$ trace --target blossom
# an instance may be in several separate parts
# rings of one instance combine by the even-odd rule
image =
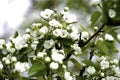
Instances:
[[[63,19],[66,23],[70,23],[77,22],[77,20],[76,16],[71,14],[67,12],[63,13]]]
[[[105,34],[105,40],[112,41],[114,40],[113,36],[109,34]]]
[[[23,47],[27,47],[28,46],[26,42],[27,42],[27,38],[26,40],[25,36],[19,36],[15,38],[11,38],[12,42],[15,44],[15,48],[18,50],[22,49]]]
[[[37,58],[43,58],[44,56],[45,54],[46,56],[46,52],[39,52],[38,51]]]
[[[62,33],[61,34],[61,29],[57,29],[53,30],[53,35],[57,37],[59,37]]]
[[[40,33],[45,34],[48,32],[48,27],[47,26],[43,26],[39,31]]]
[[[52,61],[51,60],[50,57],[45,57],[45,61],[48,62]]]
[[[74,44],[71,46],[77,53],[81,53],[81,48],[77,45],[79,44]]]
[[[71,32],[73,33],[70,33],[70,38],[74,40],[80,39],[79,38],[79,34],[75,32]]]
[[[6,45],[6,48],[8,52],[13,53],[15,52],[15,48],[13,46],[12,48],[12,43],[8,42]]]
[[[91,75],[95,73],[96,71],[94,67],[90,66],[86,69],[86,72],[90,74]]]
[[[2,70],[3,69],[3,65],[0,61],[0,70]]]
[[[59,68],[59,64],[55,62],[51,62],[50,64],[50,68],[52,69],[56,69],[55,70]]]
[[[67,30],[61,30],[60,38],[61,37],[62,38],[66,38],[68,34]]]
[[[15,62],[15,71],[21,72],[21,73],[29,69],[30,68],[28,63],[24,62],[26,63],[17,62],[16,64]]]
[[[105,69],[108,68],[109,68],[109,62],[104,60],[103,59],[100,63],[101,68]]]
[[[36,50],[37,44],[40,43],[36,40],[32,42],[31,47],[33,50]]]
[[[65,54],[64,56],[63,52],[57,50],[53,50],[55,51],[52,51],[52,56],[51,54],[52,60],[53,60],[57,62],[62,63],[64,58],[65,58]]]
[[[81,35],[81,39],[84,40],[86,40],[89,36],[88,32],[84,31],[83,31]]]
[[[40,13],[40,16],[45,19],[51,18],[49,17],[53,14],[53,10],[47,9],[46,9]]]
[[[114,18],[116,16],[116,12],[112,9],[109,9],[108,12],[109,17]]]
[[[43,45],[45,49],[49,49],[54,45],[54,41],[52,39],[50,40],[46,40]]]
[[[17,60],[18,59],[14,56],[12,57],[11,58],[11,62],[16,62]]]
[[[3,49],[3,45],[5,44],[5,40],[4,39],[0,39],[0,49]]]
[[[51,26],[58,27],[62,27],[62,24],[55,19],[51,19],[53,20],[49,21],[49,25]]]
[[[70,72],[66,71],[65,70],[64,76],[65,80],[73,80],[72,75],[71,77]]]

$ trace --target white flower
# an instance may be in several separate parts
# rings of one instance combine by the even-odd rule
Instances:
[[[117,35],[118,40],[120,40],[120,34]]]
[[[47,26],[43,26],[39,31],[40,33],[45,34],[48,32],[48,27]]]
[[[15,52],[15,48],[13,48],[11,43],[10,42],[6,44],[6,48],[8,52],[14,53]]]
[[[109,62],[104,60],[103,59],[100,63],[100,66],[105,69],[108,68],[109,68]]]
[[[49,21],[49,25],[51,26],[58,27],[62,27],[62,24],[55,19],[51,19],[53,20]]]
[[[77,20],[76,16],[66,12],[66,13],[63,14],[63,19],[66,23],[70,23],[77,22]]]
[[[62,67],[62,68],[66,69],[67,67],[67,66],[63,64]]]
[[[69,9],[69,7],[64,7],[64,11],[68,11]]]
[[[18,59],[14,56],[12,57],[11,58],[11,62],[16,62],[17,60]]]
[[[3,69],[3,65],[0,61],[0,70],[2,70]]]
[[[81,52],[81,48],[77,45],[79,44],[73,44],[71,47],[78,53],[80,54]]]
[[[64,55],[60,53],[61,52],[57,50],[53,52],[52,50],[52,56],[51,54],[52,60],[53,60],[60,63],[63,63],[63,59],[66,57]]]
[[[96,71],[94,67],[90,66],[86,69],[87,73],[89,73],[91,75],[95,73]]]
[[[52,61],[51,60],[50,57],[45,57],[45,61],[48,62]]]
[[[72,75],[71,77],[70,72],[66,71],[65,70],[64,76],[65,80],[73,80]]]
[[[114,18],[116,16],[116,12],[112,9],[109,9],[108,12],[108,14],[110,18]]]
[[[113,36],[109,34],[105,34],[105,40],[112,41],[114,40]]]
[[[61,29],[57,29],[53,30],[53,35],[57,37],[59,37],[62,33],[61,34]]]
[[[45,54],[46,56],[46,52],[39,52],[38,51],[37,58],[43,58],[44,56]]]
[[[101,77],[104,77],[105,75],[102,71],[100,74]]]
[[[86,40],[89,36],[88,32],[84,31],[83,31],[81,35],[81,39],[84,40]]]
[[[6,59],[5,62],[5,64],[10,64],[10,60],[8,59]]]
[[[30,33],[31,30],[28,28],[24,31],[27,33]]]
[[[19,36],[15,38],[11,38],[12,41],[15,45],[15,47],[18,51],[19,50],[24,47],[27,47],[26,41],[27,42],[26,38],[24,36],[20,37],[22,36]]]
[[[68,33],[67,30],[61,30],[61,32],[60,37],[63,38],[67,37]]]
[[[33,50],[36,50],[37,44],[40,43],[36,40],[32,42],[31,47]]]
[[[26,63],[17,62],[15,65],[15,71],[21,72],[21,73],[29,69],[29,64],[25,62]]]
[[[40,16],[45,19],[51,18],[50,17],[53,13],[53,11],[49,9],[46,9],[40,13]]]
[[[34,28],[39,27],[43,24],[39,23],[33,23],[31,26],[32,29],[36,29]]]
[[[49,49],[54,45],[54,41],[52,39],[50,40],[46,40],[43,45],[45,49]]]
[[[79,34],[75,32],[71,32],[73,33],[70,33],[70,39],[71,37],[74,41],[75,40],[79,39]]]
[[[3,49],[3,45],[5,44],[5,40],[4,39],[0,39],[0,49]]]
[[[50,64],[50,68],[53,69],[58,69],[59,65],[59,64],[55,62],[51,62]]]
[[[115,59],[114,58],[113,63],[117,65],[119,61],[117,60],[119,59]]]

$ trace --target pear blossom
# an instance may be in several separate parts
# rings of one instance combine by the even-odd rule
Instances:
[[[60,52],[62,51],[54,50],[56,51],[52,51],[52,55],[51,56],[52,60],[57,61],[55,62],[63,63],[63,59],[65,58],[65,55]]]
[[[54,40],[50,39],[52,40],[46,40],[43,45],[45,49],[50,49],[54,44]]]
[[[95,73],[96,71],[94,67],[90,66],[86,69],[86,72],[90,74],[91,75]]]
[[[46,54],[46,52],[38,52],[37,57],[38,58],[43,58]]]
[[[62,27],[62,24],[58,21],[55,19],[51,19],[53,20],[49,21],[49,25],[55,27]]]
[[[47,26],[43,26],[39,31],[40,33],[45,34],[48,32],[48,27]]]
[[[87,31],[83,31],[81,35],[81,39],[84,40],[88,39],[89,35]]]
[[[72,40],[78,40],[79,38],[79,34],[75,32],[71,32],[73,33],[69,33],[71,34],[69,35]]]
[[[16,62],[17,60],[18,59],[14,56],[12,57],[11,58],[11,62]]]
[[[5,44],[5,40],[4,39],[0,39],[0,49],[3,49],[3,45]]]
[[[76,16],[71,14],[67,12],[65,12],[63,16],[63,19],[66,23],[70,23],[77,22],[77,20]]]
[[[2,70],[3,69],[3,65],[0,61],[0,70]]]
[[[109,17],[114,18],[116,16],[116,12],[112,9],[109,9],[108,12]]]
[[[53,35],[57,37],[59,37],[62,33],[61,34],[61,29],[57,29],[53,30]]]
[[[112,41],[114,40],[113,36],[109,34],[105,34],[105,40]]]
[[[77,53],[81,53],[81,48],[77,45],[79,44],[74,44],[71,46]]]
[[[109,62],[104,60],[103,59],[100,63],[100,66],[104,69],[109,68]]]
[[[59,64],[55,62],[51,62],[50,64],[50,68],[52,69],[56,69],[55,70],[59,68]]]
[[[21,73],[29,69],[30,68],[28,63],[24,62],[26,63],[17,62],[16,64],[15,62],[15,71],[17,71]]]
[[[45,57],[45,61],[48,62],[52,61],[51,60],[50,57]]]
[[[61,38],[65,38],[69,35],[68,34],[67,30],[61,30],[60,38],[61,36]]]
[[[73,80],[73,78],[70,74],[70,72],[66,71],[65,70],[64,76],[65,80]]]
[[[40,16],[45,19],[46,19],[50,18],[53,13],[54,13],[53,10],[47,9],[43,10],[45,11],[41,11]]]

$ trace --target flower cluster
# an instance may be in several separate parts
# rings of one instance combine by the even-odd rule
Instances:
[[[33,78],[37,79],[44,80],[53,80],[57,79],[64,80],[78,80],[82,79],[87,80],[109,80],[120,79],[119,59],[114,59],[112,60],[102,55],[105,54],[110,53],[117,52],[117,50],[114,46],[115,36],[119,42],[120,38],[120,35],[112,35],[106,32],[101,35],[102,34],[98,35],[95,32],[95,38],[94,37],[94,35],[91,37],[91,32],[88,32],[86,28],[82,29],[78,27],[81,27],[76,23],[78,22],[77,17],[69,12],[69,8],[65,7],[63,11],[59,14],[57,10],[54,10],[46,9],[40,13],[41,20],[40,21],[42,22],[37,23],[33,23],[30,28],[27,28],[24,34],[20,36],[17,31],[14,36],[10,38],[10,41],[6,43],[4,39],[0,39],[0,56],[1,54],[0,63],[0,74],[3,79],[16,79],[16,77],[24,77],[22,74],[25,72],[29,73],[27,78]],[[99,58],[97,58],[95,63],[92,62],[92,58],[94,55],[99,56],[103,56]],[[69,67],[69,62],[73,63],[73,69],[72,71],[70,65]],[[88,54],[90,54],[90,58],[87,61],[85,56],[89,56]],[[94,29],[99,31],[97,26]],[[79,71],[79,74],[75,73],[74,68],[78,73]],[[90,39],[94,38],[93,40]]]

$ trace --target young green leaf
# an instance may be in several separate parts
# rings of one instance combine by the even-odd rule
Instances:
[[[78,70],[81,70],[83,67],[82,66],[76,59],[72,58],[70,60]]]
[[[91,27],[94,27],[95,24],[99,18],[100,18],[101,14],[99,11],[95,11],[92,15],[90,20],[91,22]]]

